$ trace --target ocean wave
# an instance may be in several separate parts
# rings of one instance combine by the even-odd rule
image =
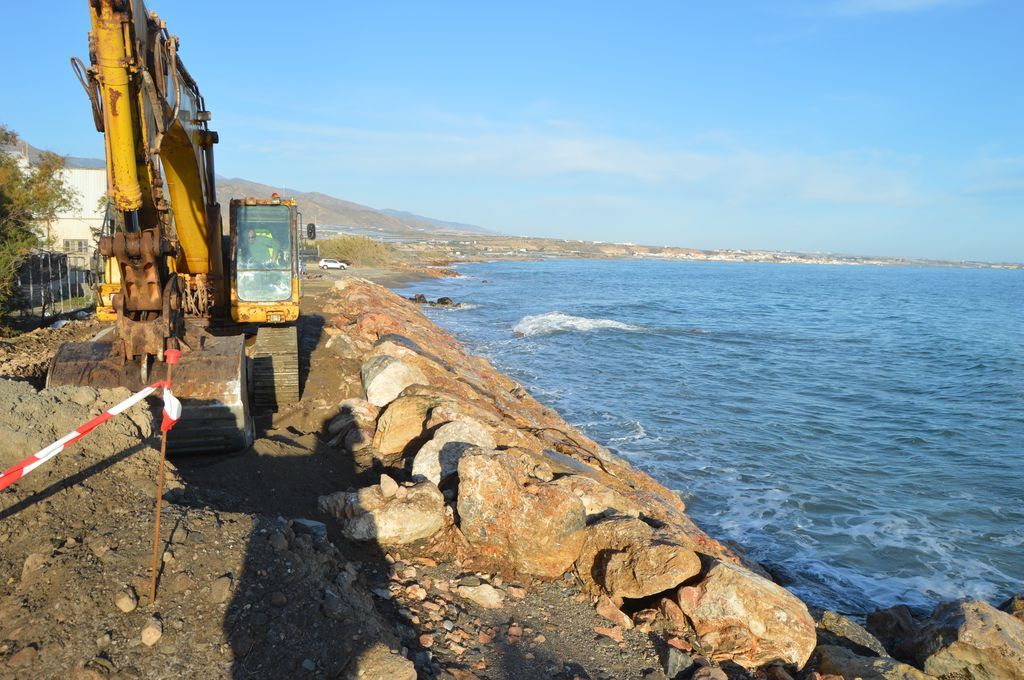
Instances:
[[[513,331],[524,336],[539,336],[565,332],[588,332],[602,330],[618,330],[634,332],[641,332],[647,330],[643,327],[609,319],[597,319],[575,316],[556,311],[538,315],[532,315],[524,317],[513,327]]]

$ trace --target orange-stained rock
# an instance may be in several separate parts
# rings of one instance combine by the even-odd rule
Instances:
[[[671,626],[677,629],[685,629],[691,626],[676,601],[670,598],[663,597],[659,602],[659,611],[664,616]]]
[[[625,515],[637,517],[642,513],[639,504],[627,494],[619,492],[591,477],[573,474],[567,474],[557,479],[555,484],[568,490],[581,499],[589,519],[604,515]]]
[[[604,618],[624,628],[629,629],[633,628],[633,622],[631,618],[619,609],[619,608],[607,595],[600,595],[596,604],[595,609],[598,614]]]
[[[815,624],[803,602],[783,588],[737,565],[716,561],[698,585],[681,589],[678,599],[680,607],[693,624],[694,628],[710,658],[718,662],[731,661],[750,670],[776,661],[803,667],[816,646]]]
[[[700,559],[694,552],[656,532],[640,518],[625,516],[612,516],[597,521],[586,527],[584,544],[575,563],[577,573],[586,586],[609,594],[614,597],[641,598],[674,588],[698,574],[701,567]]]
[[[496,567],[551,579],[556,578],[570,568],[582,547],[585,516],[582,503],[573,495],[549,484],[531,483],[528,471],[518,458],[507,453],[476,450],[462,456],[458,465],[459,488],[457,504],[461,530],[469,542],[481,555],[492,560]]]
[[[606,591],[623,598],[642,598],[674,588],[701,572],[701,563],[697,554],[676,544],[655,539],[648,543],[637,546],[630,546],[625,550],[608,555],[604,563],[604,587]]]

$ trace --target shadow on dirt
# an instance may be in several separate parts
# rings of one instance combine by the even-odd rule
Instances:
[[[386,580],[389,566],[378,546],[350,543],[341,536],[334,521],[317,510],[318,496],[366,483],[360,480],[350,451],[329,447],[312,435],[291,436],[273,432],[246,451],[225,456],[184,458],[175,461],[186,488],[178,502],[223,513],[250,513],[256,516],[241,572],[229,575],[235,587],[222,625],[234,657],[232,672],[234,678],[335,677],[343,673],[350,660],[378,641],[396,650],[402,646],[387,619],[394,615],[385,602],[372,599],[367,588],[356,583],[382,571]]]

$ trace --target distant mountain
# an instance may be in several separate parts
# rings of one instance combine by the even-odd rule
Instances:
[[[378,232],[383,236],[394,236],[421,237],[494,233],[478,226],[440,220],[395,210],[380,210],[317,192],[304,192],[294,189],[268,185],[240,178],[229,178],[217,176],[217,195],[222,207],[222,212],[225,229],[228,224],[228,211],[230,198],[253,197],[268,197],[275,192],[283,197],[296,199],[304,222],[317,222],[320,226],[354,228],[363,232]],[[102,159],[67,157],[67,168],[102,168],[106,165]],[[27,152],[30,162],[35,162],[43,151],[24,142],[18,142],[19,149]]]
[[[382,209],[377,212],[413,222],[423,222],[434,225],[439,228],[459,232],[477,233],[486,234],[495,234],[496,232],[474,225],[450,221],[439,220],[414,214],[409,212],[390,209]]]
[[[478,226],[443,221],[395,210],[380,210],[317,192],[306,192],[284,187],[276,187],[239,178],[217,177],[218,198],[221,202],[226,224],[229,198],[269,196],[275,192],[282,196],[296,199],[305,222],[315,222],[321,226],[354,228],[363,231],[376,232],[390,236],[413,236],[481,234],[490,232]]]

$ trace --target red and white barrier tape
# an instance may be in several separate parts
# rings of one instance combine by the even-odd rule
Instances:
[[[83,437],[98,426],[143,400],[158,389],[163,388],[164,407],[163,420],[161,426],[161,430],[169,430],[180,417],[182,404],[171,393],[170,384],[165,381],[161,381],[148,386],[82,425],[75,430],[0,474],[0,490],[4,489],[20,479]]]

